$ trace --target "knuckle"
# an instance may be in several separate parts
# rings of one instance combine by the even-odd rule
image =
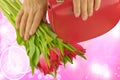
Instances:
[[[88,4],[90,4],[90,5],[94,3],[94,0],[88,0]]]
[[[87,0],[81,0],[82,4],[86,4],[87,2]]]
[[[87,15],[87,11],[85,10],[83,10],[82,13],[83,16],[86,16]]]
[[[25,33],[28,34],[29,34],[30,29],[29,31],[29,29],[26,29]]]
[[[81,12],[80,11],[80,6],[75,6],[74,8],[74,12],[77,13]]]
[[[92,6],[88,6],[88,11],[92,11],[93,9],[93,7]]]
[[[27,22],[29,24],[31,24],[33,20],[29,18]]]
[[[87,13],[87,8],[83,8],[82,11],[83,14]]]
[[[17,15],[17,19],[20,15],[21,17],[21,15],[20,11]]]
[[[29,20],[27,22],[27,26],[31,26],[31,22],[33,21]]]
[[[73,13],[77,14],[81,12],[80,11],[76,11]]]
[[[21,20],[22,24],[25,24],[26,19],[24,18],[26,17],[22,18],[22,22]]]
[[[80,2],[80,0],[74,0],[75,5],[76,4]]]

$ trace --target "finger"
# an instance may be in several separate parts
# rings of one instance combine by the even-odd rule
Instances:
[[[24,13],[21,20],[20,29],[20,36],[23,37],[24,35],[26,25],[28,14],[26,13]]]
[[[101,0],[95,0],[95,4],[94,7],[96,11],[100,8],[101,2]]]
[[[73,0],[73,6],[75,17],[79,17],[81,12],[80,9],[80,0]]]
[[[87,0],[81,0],[81,15],[83,20],[87,20],[88,16],[87,11]]]
[[[32,10],[31,10],[29,14],[26,26],[25,32],[24,39],[27,40],[29,39],[29,35],[30,29],[32,25],[34,17],[34,14]]]
[[[18,29],[20,26],[21,19],[23,15],[24,12],[22,8],[21,9],[18,13],[16,19],[16,28]]]
[[[38,27],[43,17],[43,11],[39,10],[41,11],[38,11],[35,15],[33,23],[31,29],[30,28],[30,33],[28,34],[33,35],[36,31],[36,30]]]
[[[87,7],[89,17],[90,16],[94,15],[93,14],[93,8],[94,0],[88,0],[87,2],[88,6]]]

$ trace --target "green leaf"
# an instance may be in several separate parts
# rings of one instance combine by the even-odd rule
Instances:
[[[49,24],[47,24],[43,22],[41,25],[41,26],[49,36],[53,39],[55,39],[57,36],[52,30]]]
[[[12,14],[15,20],[16,14],[17,16],[17,11],[6,1],[8,0],[3,0],[5,1],[1,0],[2,4],[6,6],[3,7]],[[13,12],[13,10],[14,10],[14,11]]]
[[[68,44],[62,43],[64,47],[68,50],[72,52],[75,52],[76,51],[74,47],[72,45]]]
[[[35,47],[36,50],[35,51],[33,59],[34,60],[34,64],[36,67],[39,61],[40,53],[40,52],[38,47]]]
[[[53,40],[46,32],[41,25],[40,29],[41,31],[44,35],[45,39],[48,43],[52,41]]]
[[[27,53],[28,57],[29,55],[30,50],[29,47],[29,40],[27,40],[24,46],[25,46]]]
[[[49,56],[49,50],[45,41],[44,43],[43,41],[42,46],[42,52],[47,63],[50,68]]]
[[[47,53],[43,53],[46,61],[48,65],[48,67],[50,67],[50,63],[48,54]]]
[[[18,44],[20,45],[24,45],[25,43],[23,38],[21,37],[20,36],[20,31],[18,29],[16,32],[17,38],[18,39],[16,39]]]
[[[63,42],[57,39],[56,42],[57,40],[57,45],[56,46],[58,47],[64,57],[64,48],[62,44],[61,46],[62,43]]]
[[[84,53],[80,52],[77,54],[80,56],[86,60],[88,59],[82,54]]]
[[[64,62],[64,67],[66,67],[67,59],[64,57],[62,60],[63,64]]]
[[[36,46],[39,46],[39,38],[38,40],[39,37],[35,35],[35,41],[34,41]]]
[[[30,59],[30,64],[32,72],[32,76],[34,74],[34,70],[35,66],[34,68],[34,63],[32,59]]]
[[[57,70],[54,72],[50,72],[50,75],[54,77],[55,79],[57,76]]]
[[[34,52],[35,54],[35,49],[34,38],[36,37],[32,36],[29,40],[29,51],[30,49],[29,56],[31,60],[33,56]]]
[[[22,6],[22,2],[21,4],[20,0],[13,0],[17,3],[14,4],[17,4],[20,8]]]
[[[10,6],[14,8],[14,10],[19,11],[19,9],[18,5],[16,5],[14,0],[13,1],[11,0],[6,0],[9,4]]]
[[[73,61],[67,56],[65,56],[65,59],[72,64],[73,64]]]

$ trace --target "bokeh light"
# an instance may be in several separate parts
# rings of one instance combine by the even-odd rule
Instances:
[[[26,54],[25,50],[17,46],[12,46],[8,48],[3,52],[3,54],[1,56],[1,70],[4,75],[9,79],[16,79],[20,78],[26,74],[29,68],[29,59],[27,55]]]
[[[110,71],[107,65],[99,64],[97,63],[93,63],[91,66],[91,71],[96,75],[98,75],[107,79],[111,78],[110,77]]]

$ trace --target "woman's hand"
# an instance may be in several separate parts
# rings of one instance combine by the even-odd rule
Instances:
[[[23,36],[25,40],[28,40],[31,34],[32,36],[36,31],[40,23],[43,18],[45,19],[46,11],[46,0],[24,0],[23,4],[19,12],[18,13],[17,17],[16,18],[16,27],[20,29],[20,35],[22,38]]]
[[[88,16],[92,16],[95,9],[96,12],[100,7],[101,1],[102,0],[73,0],[73,7],[75,16],[78,17],[81,15],[81,16],[83,20],[87,20]]]

